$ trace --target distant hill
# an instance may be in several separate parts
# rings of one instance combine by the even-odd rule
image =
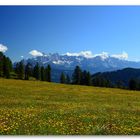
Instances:
[[[124,86],[128,86],[129,80],[132,79],[136,79],[140,80],[140,69],[130,68],[125,68],[125,69],[113,71],[111,72],[106,72],[100,73],[100,72],[93,75],[92,74],[92,78],[100,77],[104,78],[108,80],[112,83],[114,84],[118,84],[118,82],[121,82]]]

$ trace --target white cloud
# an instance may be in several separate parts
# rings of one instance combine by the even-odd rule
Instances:
[[[104,60],[105,59],[109,57],[109,54],[107,52],[103,52],[100,54],[95,54],[94,57],[99,56]]]
[[[24,58],[24,56],[21,56],[21,58]]]
[[[39,56],[43,56],[43,53],[40,52],[36,50],[33,50],[29,52],[29,54],[35,57]]]
[[[82,51],[78,53],[70,53],[68,52],[64,55],[71,56],[83,56],[87,58],[92,58],[93,56],[93,55],[91,51]]]
[[[0,44],[0,52],[4,52],[3,53],[7,51],[8,50],[7,46],[5,46],[2,44]]]
[[[114,54],[110,56],[116,58],[126,60],[128,59],[128,54],[126,52],[122,52],[122,54]]]
[[[109,56],[107,52],[103,52],[100,54],[95,54],[95,55],[90,51],[82,51],[78,53],[70,53],[68,52],[64,55],[71,56],[84,56],[86,58],[92,58],[98,56],[102,57],[102,59],[105,59]]]
[[[128,58],[128,54],[125,52],[124,52],[121,54],[115,54],[111,55],[107,52],[103,52],[99,54],[94,54],[90,51],[82,51],[78,53],[71,53],[67,52],[67,53],[63,55],[72,56],[84,56],[86,58],[91,58],[95,57],[100,56],[103,60],[109,57],[113,57],[118,59],[127,60]]]

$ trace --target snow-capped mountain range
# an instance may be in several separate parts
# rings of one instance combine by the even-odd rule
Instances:
[[[80,54],[75,53],[71,53],[61,54],[61,55],[57,53],[52,54],[50,53],[48,54],[42,53],[43,55],[35,57],[30,58],[26,60],[25,61],[25,62],[29,62],[33,64],[35,64],[37,61],[40,65],[44,65],[45,66],[49,64],[54,68],[56,69],[67,70],[73,70],[77,64],[78,65],[82,68],[82,69],[90,71],[91,73],[109,71],[116,70],[128,67],[139,68],[140,68],[140,62],[130,61],[129,61],[125,59],[127,54],[124,53],[123,55],[119,57],[114,55],[108,55],[108,54],[104,52],[101,54],[99,54],[94,56],[93,57],[91,53],[87,51],[86,53],[84,52],[78,53]]]
[[[102,54],[98,54],[94,55],[89,51],[83,52],[85,51],[78,53],[72,53],[60,54],[56,53],[50,54],[52,53],[47,54],[43,53],[40,53],[39,56],[35,56],[28,59],[24,60],[25,63],[29,62],[33,65],[35,65],[37,61],[40,65],[46,66],[49,64],[51,65],[53,73],[53,81],[59,81],[59,77],[62,71],[66,73],[71,75],[75,67],[75,66],[79,65],[80,66],[82,70],[86,70],[91,72],[93,74],[97,72],[101,72],[110,71],[121,69],[129,67],[136,68],[140,68],[140,62],[130,61],[127,60],[128,55],[124,52],[120,55],[108,55],[108,53],[103,52]]]

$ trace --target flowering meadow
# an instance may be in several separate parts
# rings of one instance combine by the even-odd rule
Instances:
[[[103,88],[73,85],[67,85],[54,83],[50,83],[37,81],[13,80],[0,79],[0,135],[140,135],[140,91],[132,91],[119,89]]]

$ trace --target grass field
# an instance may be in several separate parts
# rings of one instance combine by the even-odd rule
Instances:
[[[5,79],[0,79],[0,134],[3,135],[140,135],[140,91],[133,91],[117,89],[91,87],[83,86],[67,85],[51,83],[35,81],[8,80]]]

